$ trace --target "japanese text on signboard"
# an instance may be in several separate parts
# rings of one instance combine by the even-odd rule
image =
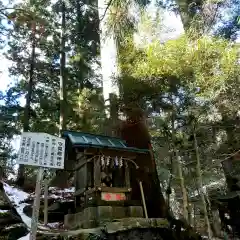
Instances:
[[[28,165],[45,167],[63,169],[64,167],[65,145],[65,140],[61,138],[57,137],[44,133],[34,133],[28,132],[22,134],[18,159],[18,163]]]

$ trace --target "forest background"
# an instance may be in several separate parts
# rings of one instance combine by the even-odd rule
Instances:
[[[158,168],[159,177],[165,197],[175,214],[182,217],[191,224],[196,224],[197,211],[193,211],[192,197],[200,196],[203,208],[198,211],[204,215],[205,224],[209,227],[206,186],[213,186],[224,192],[224,177],[220,162],[239,150],[240,117],[239,47],[238,43],[240,6],[239,0],[216,1],[208,0],[189,1],[181,0],[170,1],[110,0],[105,7],[109,11],[105,16],[107,31],[100,31],[100,26],[103,19],[99,16],[101,1],[91,0],[73,1],[23,0],[15,2],[0,1],[0,33],[1,55],[1,88],[0,97],[1,103],[0,146],[1,164],[5,175],[11,175],[19,179],[25,175],[25,181],[30,181],[35,178],[35,169],[20,167],[18,171],[15,163],[16,153],[13,141],[22,131],[45,132],[56,135],[63,129],[103,134],[109,131],[109,118],[107,112],[112,109],[106,102],[103,84],[110,80],[118,84],[118,104],[123,110],[125,105],[131,106],[131,113],[140,108],[144,115],[151,137]],[[101,67],[108,68],[109,64],[103,57],[105,50],[100,47],[104,34],[112,37],[115,65],[107,77]],[[168,14],[175,15],[174,25],[178,24],[178,34],[173,37],[174,26],[165,22]],[[129,117],[129,111],[122,114]],[[8,70],[4,69],[6,62]],[[11,84],[6,86],[8,80]]]

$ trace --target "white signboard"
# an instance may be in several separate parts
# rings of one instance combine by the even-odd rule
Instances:
[[[27,132],[22,133],[18,158],[17,164],[21,164],[35,166],[47,168],[51,168],[64,169],[65,144],[65,140],[61,138],[53,136],[49,134],[43,133]]]

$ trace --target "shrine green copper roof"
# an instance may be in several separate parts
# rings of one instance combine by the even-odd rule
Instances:
[[[100,135],[91,134],[87,133],[70,131],[63,131],[62,136],[62,137],[67,138],[68,138],[74,147],[78,147],[89,148],[89,147],[94,148],[105,148],[119,150],[127,151],[129,152],[146,153],[150,150],[146,149],[141,149],[130,147],[127,146],[126,141],[123,140],[119,138],[112,137]]]

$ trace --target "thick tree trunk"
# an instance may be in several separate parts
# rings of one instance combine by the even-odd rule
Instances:
[[[176,0],[176,4],[178,5],[180,15],[183,25],[183,27],[185,31],[189,31],[191,27],[194,27],[196,31],[197,34],[204,32],[202,28],[204,27],[202,26],[200,28],[196,25],[197,21],[195,23],[194,20],[195,16],[201,14],[202,14],[202,5],[203,7],[204,1],[202,0],[195,1],[181,0]],[[201,12],[199,12],[200,10]]]
[[[30,117],[31,103],[33,89],[34,79],[34,75],[35,59],[36,39],[35,34],[36,29],[36,25],[33,26],[35,26],[33,30],[32,37],[32,48],[30,65],[29,76],[28,88],[26,98],[26,102],[24,110],[23,130],[24,132],[28,132],[30,127],[29,125],[30,121]],[[21,164],[19,167],[18,172],[17,182],[16,182],[19,186],[23,186],[24,185],[25,177],[24,171],[25,169],[24,165]]]
[[[188,30],[190,27],[192,18],[189,13],[189,1],[183,0],[176,0],[176,2],[178,6],[181,19],[183,24],[184,30]]]
[[[175,121],[175,112],[173,108],[172,114],[171,124],[172,138],[172,150],[175,160],[174,162],[176,165],[178,177],[180,181],[181,190],[183,199],[183,216],[186,222],[187,221],[188,223],[188,198],[186,189],[185,184],[182,168],[182,166],[179,155],[178,154],[178,150],[176,150],[175,144],[176,140]],[[174,100],[173,98],[171,99],[172,105],[174,109]]]
[[[61,132],[65,130],[66,130],[67,120],[67,97],[66,80],[67,82],[66,75],[66,55],[65,51],[66,37],[66,8],[64,0],[62,0],[61,10],[62,16],[61,28],[62,32],[61,38],[61,42],[60,63],[60,109],[59,130],[59,135],[61,138]],[[56,173],[56,177],[51,181],[50,185],[62,188],[69,186],[68,185],[69,172],[62,170],[57,170]],[[65,168],[68,168],[68,164],[65,164]]]
[[[148,218],[152,218],[167,217],[168,213],[167,206],[160,188],[160,184],[156,168],[156,165],[151,146],[151,142],[149,133],[144,119],[141,119],[134,115],[134,119],[130,118],[127,122],[123,123],[121,130],[121,137],[127,142],[128,146],[140,148],[145,149],[149,149],[149,154],[145,155],[139,155],[136,160],[136,162],[140,168],[140,172],[138,173],[132,172],[132,184],[133,192],[132,197],[136,200],[140,200],[141,198],[139,187],[137,180],[137,178],[142,181],[143,185],[144,192],[146,197],[146,202],[148,214]]]
[[[66,100],[67,102],[66,95],[66,61],[65,46],[66,38],[65,34],[66,28],[66,9],[64,0],[62,2],[62,20],[61,27],[62,31],[61,42],[61,47],[60,66],[60,125],[59,129],[61,134],[61,131],[66,129],[66,105],[67,107]]]
[[[65,130],[66,130],[67,124],[67,116],[68,118],[67,109],[67,95],[66,84],[67,80],[66,61],[65,46],[66,42],[66,38],[65,34],[66,30],[66,14],[68,14],[65,3],[63,1],[62,4],[62,27],[61,50],[61,71],[60,86],[61,90],[60,95],[60,131]],[[58,170],[54,178],[51,182],[50,185],[62,188],[68,186],[68,179],[72,176],[66,171],[62,171]],[[80,45],[75,47],[77,48],[81,45],[82,31],[82,15],[81,2],[77,1],[76,0],[77,20],[77,30],[76,34],[78,39],[79,44]],[[68,160],[65,164],[65,169],[72,169],[74,165],[74,161],[70,161]],[[89,1],[84,0],[83,2],[88,5],[97,5],[97,0],[88,2]],[[81,83],[80,87],[80,91],[82,90],[83,86]],[[98,13],[96,10],[96,15],[97,17]]]
[[[190,195],[187,195],[188,203],[188,208],[187,206],[188,210],[188,222],[190,226],[193,226],[193,215],[192,217],[193,213],[193,208],[191,203],[190,205],[189,196]]]
[[[110,111],[111,127],[111,134],[113,137],[117,137],[118,134],[116,130],[117,123],[119,122],[118,119],[118,114],[119,110],[118,101],[117,95],[112,93],[109,97],[110,101]]]

